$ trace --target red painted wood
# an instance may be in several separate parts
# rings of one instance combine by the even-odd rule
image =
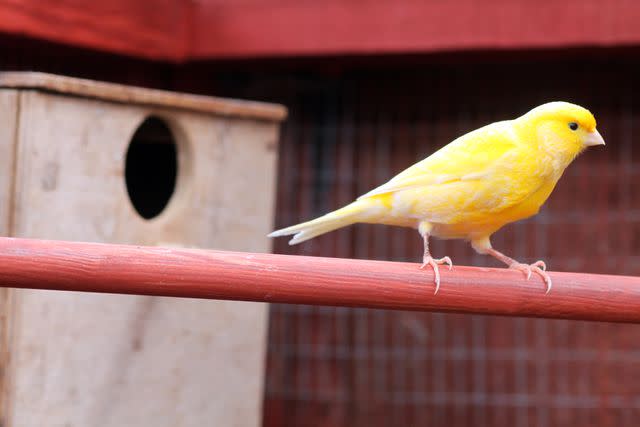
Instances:
[[[190,18],[190,2],[179,0],[138,1],[114,0],[91,2],[80,0],[70,0],[51,2],[32,0],[0,0],[0,32],[24,35],[35,38],[149,59],[177,61],[185,57],[187,46],[187,23]]]
[[[448,1],[436,0],[335,0],[313,1],[287,0],[270,1],[260,0],[211,0],[196,3],[190,58],[257,57],[311,55],[334,55],[400,53],[416,53],[453,50],[540,48],[575,46],[604,46],[638,44],[640,40],[640,3],[633,0],[591,0],[569,1],[543,0],[495,0],[489,1],[467,0]]]
[[[508,270],[457,266],[451,272],[443,269],[441,291],[433,295],[432,273],[419,269],[417,264],[346,259],[162,248],[6,238],[0,238],[0,284],[6,287],[220,299],[414,310],[421,310],[631,322],[640,322],[640,277],[553,273],[554,289],[548,296],[541,280],[526,281],[520,272]]]
[[[334,55],[362,55],[469,50],[637,45],[640,41],[640,3],[633,0],[592,0],[570,1],[542,0],[497,0],[493,1],[461,0],[448,2],[439,0],[336,0],[314,1],[286,0],[212,0],[196,2],[185,0],[136,1],[116,0],[93,2],[70,0],[59,2],[0,0],[0,32],[21,35],[143,58],[176,62],[202,59]]]

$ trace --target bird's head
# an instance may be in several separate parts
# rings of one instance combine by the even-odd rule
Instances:
[[[535,135],[535,139],[540,149],[554,153],[567,155],[572,158],[589,146],[604,145],[604,140],[596,128],[596,120],[589,110],[577,105],[566,102],[551,102],[536,107],[515,121],[530,135]]]

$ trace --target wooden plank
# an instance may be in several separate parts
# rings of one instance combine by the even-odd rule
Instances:
[[[468,50],[611,46],[637,44],[640,40],[640,5],[632,0],[588,0],[559,2],[554,0],[531,1],[527,0],[498,0],[482,2],[475,0],[460,0],[453,2],[434,0],[369,0],[353,1],[337,0],[315,1],[283,0],[266,2],[262,0],[214,0],[195,3],[192,44],[188,56],[193,59],[338,55],[371,55],[397,53],[420,53]]]
[[[0,126],[0,235],[6,235],[10,234],[11,228],[11,215],[10,217],[13,196],[14,160],[17,141],[16,142],[19,111],[19,96],[18,91],[9,89],[0,89],[0,117],[2,117],[2,126]]]
[[[0,88],[29,89],[34,89],[130,104],[155,107],[167,107],[214,114],[218,115],[278,121],[285,120],[287,113],[286,107],[280,105],[253,101],[246,101],[180,93],[122,85],[36,72],[0,72]]]
[[[640,30],[636,24],[640,18],[640,6],[634,0],[588,0],[559,2],[552,0],[498,0],[487,2],[472,0],[445,2],[438,0],[363,0],[359,1],[327,0],[320,2],[292,0],[214,0],[195,2],[183,0],[139,1],[113,0],[88,4],[80,0],[69,0],[52,4],[33,0],[14,1],[0,0],[0,31],[148,59],[176,62],[204,59],[301,56],[399,54],[466,50],[551,48],[637,45],[640,40]]]
[[[91,241],[268,251],[271,244],[265,235],[271,228],[278,126],[277,122],[211,115],[167,108],[122,104],[27,90],[23,92],[17,177],[16,175],[15,236]],[[264,304],[71,293],[40,292],[25,289],[17,294],[13,399],[11,403],[12,425],[122,425],[193,426],[206,424],[259,426],[268,306]],[[163,213],[151,220],[145,220],[136,213],[128,198],[123,171],[129,141],[139,124],[151,114],[165,119],[177,138],[179,170],[175,193]],[[233,199],[226,185],[238,192]],[[256,194],[238,198],[237,194]]]
[[[185,1],[164,0],[149,2],[132,2],[125,0],[113,0],[87,3],[81,0],[67,0],[63,2],[45,3],[35,0],[22,0],[18,2],[9,0],[0,0],[0,32],[16,34],[105,51],[134,56],[147,59],[179,61],[185,57],[187,45],[188,22],[191,11],[191,2]]]
[[[0,117],[6,118],[0,127],[0,235],[5,236],[10,235],[11,227],[11,215],[13,200],[14,157],[16,144],[16,132],[18,124],[19,108],[19,95],[16,90],[0,90]],[[10,357],[11,339],[13,335],[13,295],[15,291],[4,287],[0,292],[0,425],[9,425],[9,411],[11,395],[11,361]]]
[[[14,309],[13,297],[16,293],[16,289],[4,288],[0,290],[0,425],[5,426],[10,425],[11,421],[12,376],[11,353],[13,346],[12,340],[14,327]]]
[[[24,288],[202,298],[397,309],[472,313],[640,323],[640,277],[553,272],[554,288],[549,294],[545,294],[545,284],[539,279],[526,280],[522,272],[506,269],[457,266],[452,270],[443,269],[440,293],[433,294],[433,273],[418,268],[418,264],[331,258],[216,251],[6,238],[0,238],[0,282],[4,286]]]

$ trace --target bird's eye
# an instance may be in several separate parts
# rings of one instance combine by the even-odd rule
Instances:
[[[573,131],[576,131],[578,128],[578,124],[575,122],[571,122],[568,124],[569,128]]]

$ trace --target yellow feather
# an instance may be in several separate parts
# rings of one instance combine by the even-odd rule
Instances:
[[[430,235],[442,238],[459,238],[471,240],[477,250],[488,252],[490,235],[506,224],[534,215],[548,198],[565,169],[583,149],[590,145],[605,144],[597,130],[593,114],[582,107],[564,102],[551,102],[535,108],[519,118],[493,123],[461,136],[423,160],[410,167],[386,183],[360,197],[350,205],[314,220],[274,232],[269,236],[296,235],[290,243],[295,244],[324,233],[356,222],[375,223],[424,229],[425,239]],[[514,261],[505,256],[504,262]],[[430,254],[425,246],[425,257]]]

